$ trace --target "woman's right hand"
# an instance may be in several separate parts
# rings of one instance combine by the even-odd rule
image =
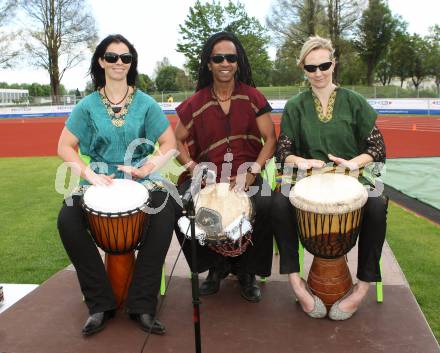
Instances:
[[[306,170],[314,168],[322,168],[326,165],[324,161],[313,159],[303,159],[297,163],[297,164],[298,169]]]
[[[84,173],[85,178],[90,184],[95,185],[101,186],[106,185],[110,185],[112,182],[115,175],[113,174],[109,176],[104,174],[98,174],[93,171],[90,167],[87,167]]]
[[[301,170],[307,170],[313,168],[322,168],[326,165],[324,161],[315,159],[307,159],[300,157],[291,155],[286,158],[287,163],[293,163],[295,167],[296,167]]]

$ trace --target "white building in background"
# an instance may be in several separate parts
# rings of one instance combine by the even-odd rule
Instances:
[[[29,103],[29,91],[26,89],[10,89],[0,88],[0,105],[11,105],[20,103],[21,104],[26,103],[24,104]]]

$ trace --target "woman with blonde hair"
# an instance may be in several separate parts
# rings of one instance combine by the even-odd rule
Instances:
[[[281,124],[281,133],[277,144],[276,159],[281,163],[282,169],[286,166],[299,170],[324,167],[329,163],[353,170],[357,170],[372,162],[385,162],[385,147],[383,138],[376,125],[377,114],[364,98],[358,94],[333,83],[332,76],[336,63],[333,55],[334,51],[330,40],[316,36],[308,39],[302,47],[297,65],[303,70],[310,84],[310,89],[291,98],[285,106]],[[344,320],[350,318],[357,310],[368,291],[369,283],[381,280],[379,264],[386,228],[386,212],[387,204],[384,197],[369,197],[365,209],[359,239],[358,266],[357,274],[358,282],[349,293],[334,304],[328,314],[332,320]],[[275,193],[273,197],[272,219],[275,234],[280,250],[280,272],[289,274],[289,280],[302,308],[309,316],[317,318],[326,317],[327,311],[321,299],[311,294],[304,280],[299,276],[298,241],[295,216],[293,207],[286,196],[281,193]]]

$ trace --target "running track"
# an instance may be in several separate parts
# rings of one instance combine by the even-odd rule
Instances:
[[[407,157],[429,157],[440,156],[440,118],[381,116],[377,124],[384,136],[388,158]],[[39,118],[9,119],[0,121],[0,157],[49,156],[56,155],[58,137],[64,125],[65,117],[58,118]],[[273,118],[277,134],[279,133],[280,114],[274,114]],[[177,120],[176,116],[170,115],[169,119],[174,127]]]

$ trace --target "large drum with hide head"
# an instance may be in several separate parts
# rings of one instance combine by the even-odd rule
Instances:
[[[83,196],[83,206],[88,222],[90,232],[97,245],[106,252],[105,263],[109,278],[119,307],[124,303],[131,280],[135,259],[134,251],[142,245],[144,226],[148,219],[146,211],[149,201],[149,194],[147,189],[141,184],[131,180],[121,179],[114,179],[110,185],[102,186],[89,186]]]
[[[217,183],[207,185],[194,196],[195,209],[196,237],[200,244],[208,246],[210,249],[224,256],[233,257],[241,255],[248,247],[251,243],[254,215],[251,199],[243,191],[237,192],[229,189],[230,183]],[[179,221],[179,226],[182,232],[190,238],[189,225],[189,221],[186,217],[182,217]]]
[[[323,300],[326,305],[330,306],[344,295],[352,287],[352,279],[344,256],[355,245],[359,234],[363,216],[363,209],[368,197],[367,189],[355,178],[347,175],[326,173],[324,174],[312,175],[298,181],[292,189],[289,198],[296,210],[297,226],[299,238],[304,247],[315,256],[311,268],[308,279],[308,283],[312,291]]]

